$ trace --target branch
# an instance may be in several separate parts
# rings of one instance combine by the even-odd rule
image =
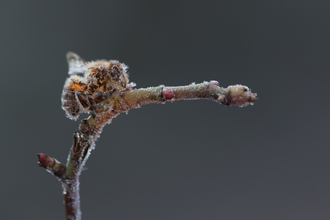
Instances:
[[[130,90],[123,92],[116,91],[112,96],[99,103],[99,107],[100,113],[97,114],[93,113],[86,119],[82,120],[77,131],[73,134],[73,145],[70,151],[66,166],[63,165],[55,159],[48,156],[42,153],[38,154],[39,160],[38,164],[46,169],[57,177],[62,181],[64,200],[66,211],[66,219],[73,219],[77,220],[81,219],[80,203],[79,198],[79,177],[84,166],[91,152],[95,146],[95,142],[100,135],[104,126],[109,123],[122,112],[126,112],[133,108],[139,108],[140,105],[152,103],[164,103],[168,101],[200,99],[209,99],[228,106],[233,105],[241,107],[253,104],[256,99],[256,94],[251,92],[249,88],[245,86],[239,85],[230,86],[226,88],[219,87],[218,81],[211,81],[198,84],[193,84],[186,86],[170,87],[162,86],[145,88]]]

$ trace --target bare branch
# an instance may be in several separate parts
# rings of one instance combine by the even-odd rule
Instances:
[[[77,220],[81,219],[80,203],[79,198],[79,177],[84,166],[91,152],[95,146],[95,142],[101,133],[105,125],[111,122],[112,119],[118,116],[121,112],[125,112],[133,108],[138,108],[142,105],[152,103],[164,103],[168,101],[200,99],[209,99],[228,106],[233,105],[241,107],[253,104],[256,99],[256,94],[251,92],[249,88],[245,86],[239,85],[230,86],[226,88],[219,87],[218,81],[211,81],[198,84],[193,84],[185,86],[170,87],[162,86],[145,88],[123,91],[125,92],[116,91],[109,97],[98,104],[98,114],[93,113],[86,119],[82,120],[77,131],[73,134],[73,144],[70,151],[66,166],[63,165],[56,160],[42,153],[38,154],[39,160],[38,164],[62,180],[64,199],[66,214],[66,219],[73,219]]]
[[[228,88],[224,88],[217,86],[220,84],[216,81],[212,81],[208,82],[204,82],[199,84],[192,84],[187,86],[167,87],[166,86],[152,87],[130,91],[125,92],[124,101],[132,108],[140,107],[138,105],[153,103],[163,103],[166,101],[186,100],[201,99],[207,99],[215,101],[221,104],[228,105],[235,105],[241,107],[253,104],[256,99],[256,94],[251,92],[251,91],[248,87],[240,85],[229,86]]]

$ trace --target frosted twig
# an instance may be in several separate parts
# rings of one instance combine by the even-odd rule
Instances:
[[[162,86],[145,88],[130,90],[123,92],[116,91],[109,97],[98,104],[99,114],[92,113],[87,119],[82,120],[77,131],[73,134],[73,144],[69,153],[66,166],[63,165],[56,160],[42,153],[38,154],[39,160],[38,164],[45,168],[59,178],[62,182],[66,215],[66,219],[80,220],[81,216],[79,196],[79,179],[82,169],[95,145],[95,142],[101,133],[104,126],[117,116],[122,112],[126,112],[133,108],[139,108],[140,105],[152,103],[164,103],[167,101],[184,100],[199,99],[209,99],[228,106],[233,105],[242,107],[253,104],[256,99],[256,94],[252,93],[248,87],[240,85],[236,85],[225,88],[219,87],[218,81],[211,81],[198,84],[193,84],[185,86],[171,87]]]

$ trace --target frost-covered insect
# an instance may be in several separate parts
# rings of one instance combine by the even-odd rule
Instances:
[[[89,112],[93,111],[97,113],[98,109],[97,104],[112,94],[116,91],[122,92],[130,89],[133,85],[129,85],[127,70],[128,68],[124,63],[120,63],[116,60],[99,60],[87,62],[73,52],[68,52],[66,56],[69,68],[69,73],[70,76],[66,81],[63,89],[61,101],[62,101],[62,108],[66,113],[67,117],[73,120],[77,120],[81,112]]]

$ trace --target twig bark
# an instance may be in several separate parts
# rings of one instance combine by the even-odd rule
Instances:
[[[120,92],[116,92],[110,97],[99,104],[100,113],[96,114],[92,114],[86,119],[82,120],[77,131],[73,134],[73,144],[70,150],[66,165],[65,166],[56,160],[42,153],[38,154],[39,159],[38,164],[61,180],[63,189],[64,202],[66,215],[66,220],[81,220],[81,215],[79,193],[79,177],[84,166],[91,152],[95,146],[95,142],[101,133],[104,126],[109,123],[122,112],[125,112],[133,108],[138,108],[142,105],[152,103],[164,103],[167,101],[184,100],[199,99],[208,99],[226,105],[246,106],[253,103],[256,99],[256,94],[252,93],[250,89],[245,86],[240,85],[230,86],[226,88],[219,87],[218,81],[211,81],[198,84],[192,84],[187,86],[169,87],[163,86],[144,88]]]

